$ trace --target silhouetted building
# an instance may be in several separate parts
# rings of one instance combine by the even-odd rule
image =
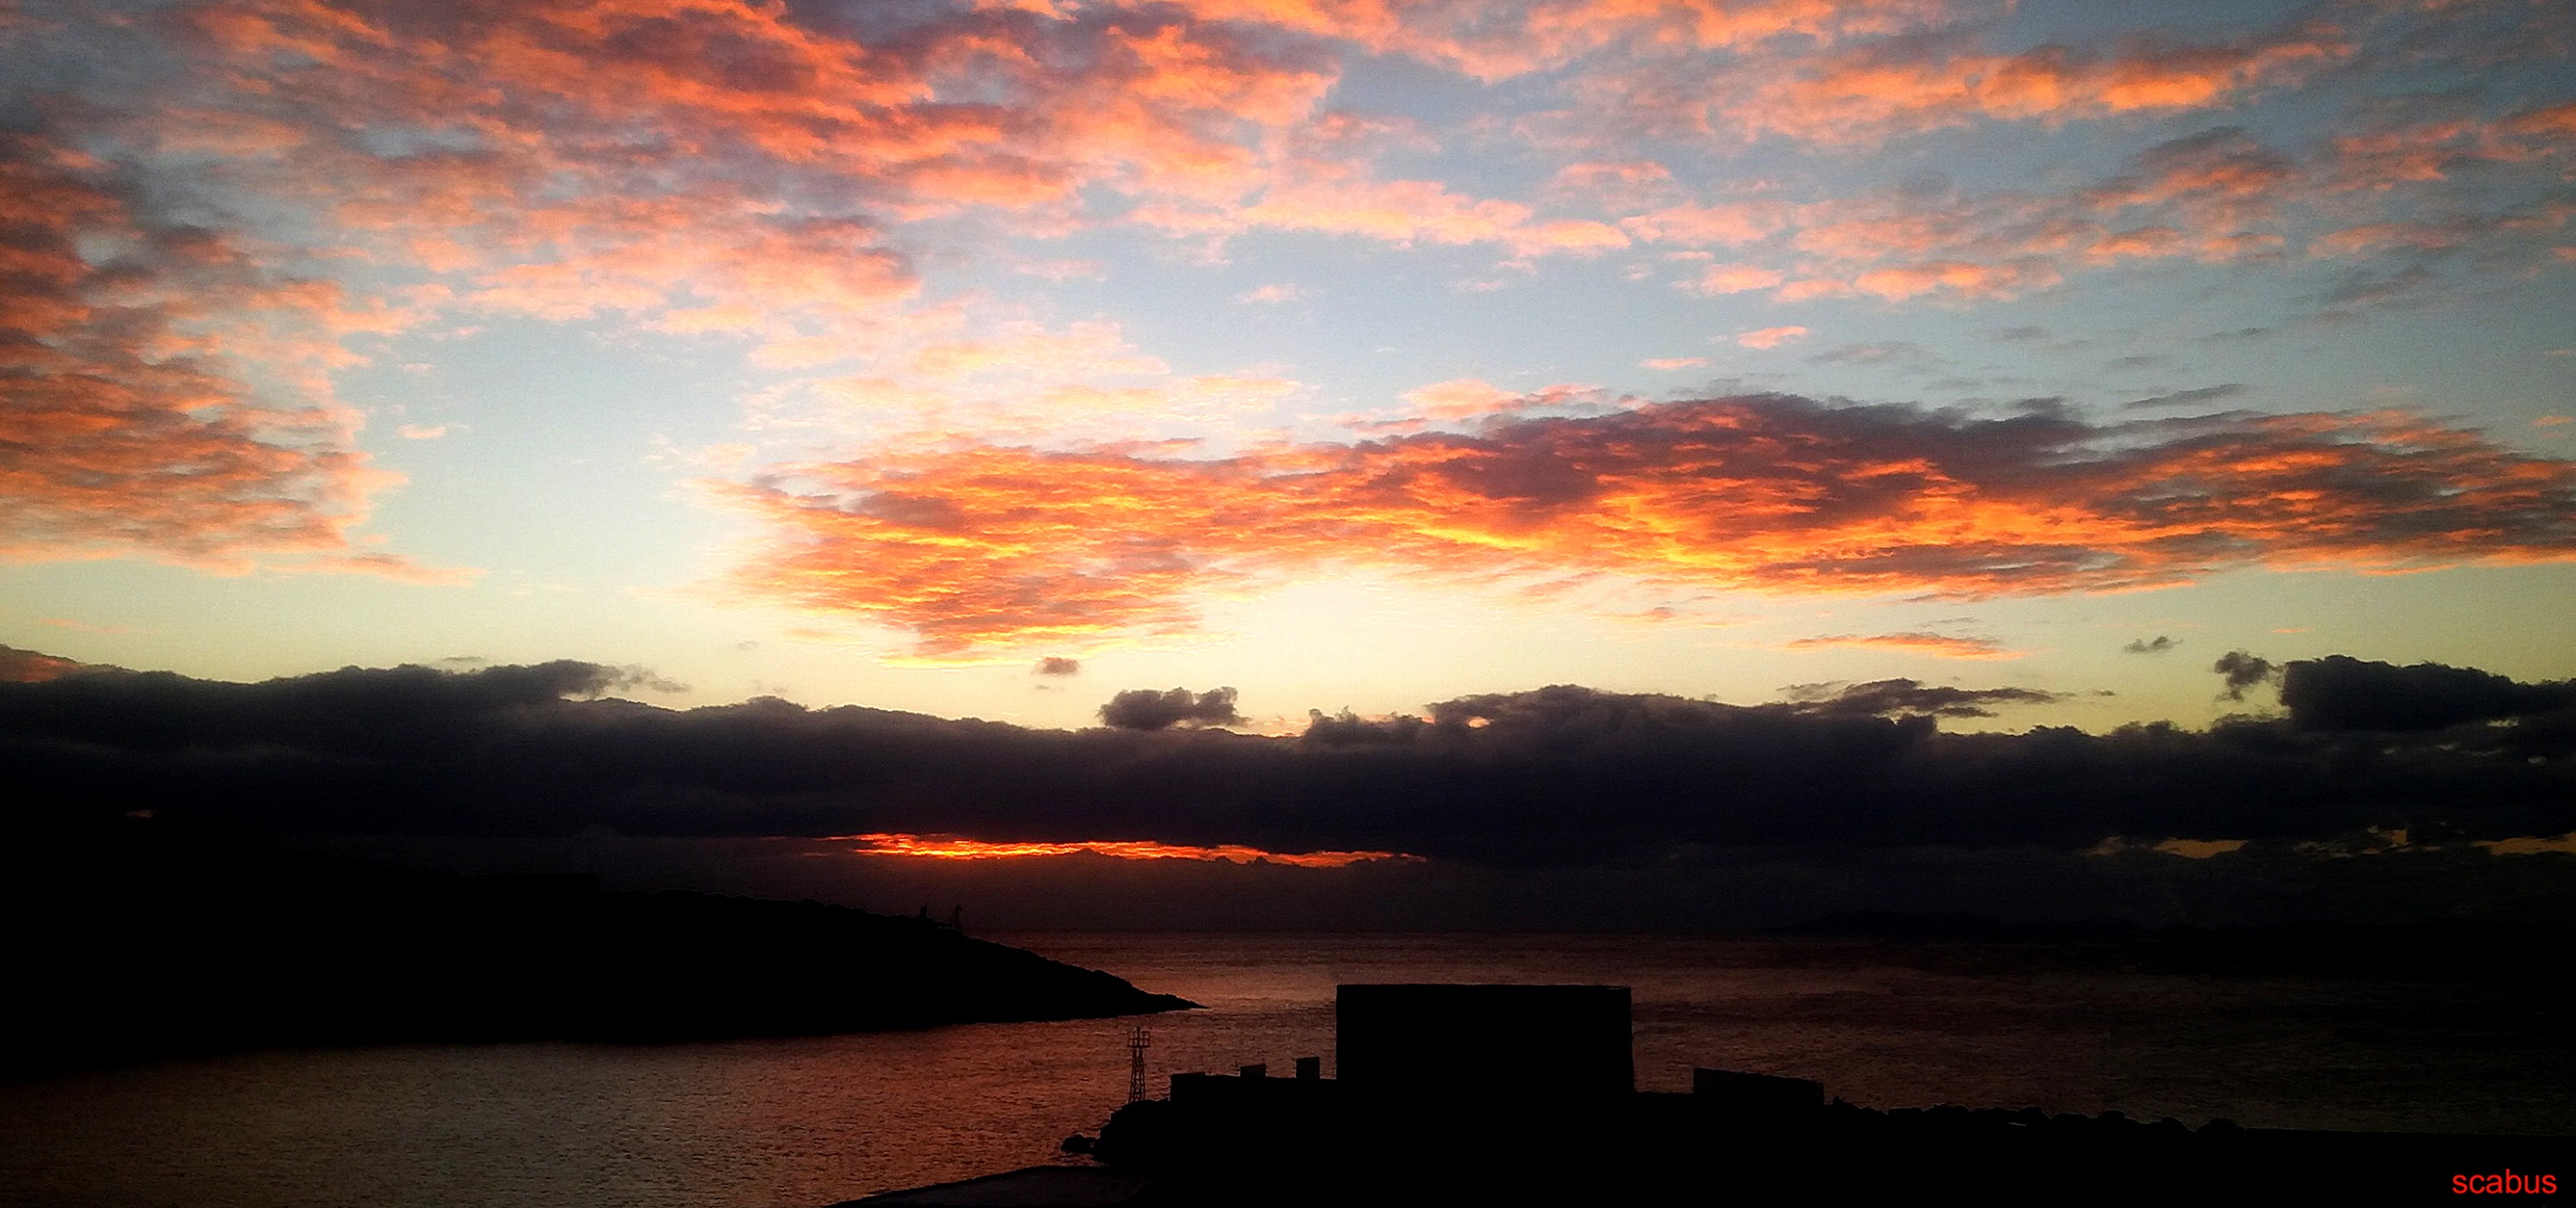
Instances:
[[[1631,991],[1625,986],[1573,985],[1354,984],[1339,986],[1336,1003],[1338,1080],[1353,1093],[1374,1096],[1558,1102],[1632,1094],[1634,1086],[1630,1030]]]

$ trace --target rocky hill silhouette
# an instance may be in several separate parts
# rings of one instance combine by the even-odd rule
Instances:
[[[1184,999],[1142,991],[1119,978],[970,937],[937,922],[825,905],[680,893],[599,892],[585,876],[436,876],[174,832],[147,821],[126,819],[18,832],[0,863],[16,938],[8,964],[16,1020],[0,1043],[0,1076],[253,1047],[526,1040],[648,1042],[910,1028],[944,1024],[1105,1017],[1194,1007]]]

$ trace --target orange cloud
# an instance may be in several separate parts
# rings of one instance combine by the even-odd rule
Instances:
[[[346,573],[365,574],[400,582],[428,586],[466,586],[479,581],[485,572],[481,568],[423,566],[405,557],[382,553],[362,552],[358,553],[321,553],[299,562],[283,565],[281,569],[296,573]]]
[[[2480,165],[2525,163],[2563,155],[2576,148],[2576,101],[2526,110],[2491,121],[2463,115],[2420,117],[2411,111],[2332,138],[2329,176],[2335,188],[2350,190],[2388,191],[2400,185],[2444,180]]]
[[[2408,221],[2374,223],[2332,231],[2311,240],[2308,251],[2312,257],[2373,257],[2394,254],[2412,259],[2487,242],[2519,243],[2525,250],[2552,237],[2576,215],[2576,202],[2555,198],[2544,198],[2494,211],[2457,213],[2439,223]]]
[[[1437,383],[1406,392],[1401,398],[1417,407],[1425,418],[1441,421],[1453,421],[1511,409],[1521,405],[1522,397],[1478,379],[1462,378]]]
[[[1970,297],[2002,298],[2056,283],[2060,277],[2053,266],[2036,258],[2021,258],[2003,265],[1944,260],[1869,271],[1856,275],[1851,284],[1861,292],[1896,301],[1942,290]]]
[[[139,556],[231,573],[262,565],[326,566],[353,557],[350,531],[364,516],[370,495],[400,478],[373,468],[353,446],[355,414],[324,402],[328,371],[343,362],[336,335],[354,321],[337,288],[263,274],[225,231],[156,225],[129,203],[105,165],[30,134],[0,136],[0,255],[12,277],[0,300],[0,373],[10,384],[0,419],[0,458],[0,560]],[[369,563],[344,569],[401,574],[423,573],[398,558],[368,554]]]
[[[2072,273],[2133,260],[2187,257],[2211,263],[2275,255],[2285,239],[2275,228],[2314,177],[2237,130],[2223,129],[2167,141],[2135,157],[2129,170],[2087,187],[2049,195],[2007,191],[1985,194],[1884,192],[1785,207],[1779,228],[1792,271],[1732,265],[1723,284],[1757,289],[1777,277],[1775,298],[1785,301],[1858,294],[1899,302],[1921,298],[2002,299],[2054,286]],[[2535,211],[2487,220],[2490,228],[2547,220]]]
[[[2369,224],[2329,232],[2309,242],[2307,253],[2313,257],[2351,257],[2373,255],[2396,249],[2415,251],[2441,251],[2456,247],[2466,241],[2471,232],[2457,228],[2416,222],[2388,222]]]
[[[1420,857],[1390,852],[1357,851],[1273,852],[1242,845],[1197,846],[1121,840],[988,842],[953,836],[925,836],[896,833],[873,833],[830,837],[827,841],[851,841],[862,845],[851,850],[859,855],[941,859],[998,859],[1089,854],[1132,860],[1178,859],[1208,862],[1223,861],[1241,864],[1260,862],[1304,868],[1337,868],[1365,862],[1388,860],[1418,861]]]
[[[863,38],[754,0],[713,0],[661,8],[595,0],[422,7],[389,0],[225,0],[180,6],[164,28],[184,32],[196,68],[183,124],[144,100],[117,134],[169,153],[212,139],[266,157],[260,172],[227,179],[306,212],[345,252],[437,273],[449,305],[492,307],[556,320],[614,313],[672,332],[741,334],[759,341],[764,366],[786,369],[871,353],[878,324],[918,288],[909,260],[885,244],[890,221],[1006,212],[1013,235],[1074,229],[1085,187],[1166,203],[1233,209],[1271,180],[1264,139],[1307,121],[1335,78],[1323,56],[1165,8],[1080,20],[996,9],[932,13],[900,39]],[[1603,230],[1528,222],[1515,240],[1554,247],[1604,245]],[[1434,215],[1432,238],[1452,232],[1461,215]]]
[[[1166,362],[1133,348],[1116,322],[1086,321],[1053,328],[1026,320],[989,318],[964,308],[924,308],[901,323],[879,327],[868,373],[791,380],[754,397],[749,422],[758,429],[828,429],[866,438],[873,447],[946,446],[962,431],[987,439],[1116,440],[1154,434],[1224,435],[1296,398],[1305,386],[1254,368],[1235,374],[1177,375]]]
[[[1821,143],[1858,143],[1980,120],[2061,122],[2133,112],[2206,108],[2260,87],[2295,84],[2307,74],[2351,57],[2356,48],[2330,31],[2300,30],[2231,45],[2131,47],[2118,54],[2093,58],[2056,45],[2008,55],[1964,53],[1939,57],[1921,56],[1908,44],[1884,45],[1815,58],[1714,107],[1726,124],[1754,135],[1768,133]]]
[[[610,314],[663,331],[751,340],[757,367],[782,371],[889,354],[887,331],[921,287],[899,233],[910,219],[960,219],[1006,235],[1062,234],[1102,219],[1088,197],[1126,198],[1120,220],[1214,241],[1255,229],[1301,230],[1405,243],[1490,244],[1515,257],[1599,254],[1638,241],[1745,248],[1795,230],[1808,263],[1711,266],[1689,287],[1712,294],[1779,288],[1782,300],[1831,295],[2006,297],[2054,282],[2069,265],[2186,255],[2216,260],[2270,252],[2278,237],[2240,228],[2281,186],[2281,167],[2255,156],[2144,173],[2090,200],[2093,207],[2181,206],[2197,217],[2112,222],[2071,205],[1987,206],[1972,224],[1905,224],[1761,198],[1689,204],[1662,164],[1614,157],[1569,164],[1540,196],[1644,211],[1604,222],[1375,169],[1378,144],[1420,145],[1421,135],[1322,108],[1354,46],[1491,78],[1574,65],[1578,89],[1697,107],[1700,126],[1844,142],[1972,120],[2045,120],[2218,105],[2352,53],[2336,34],[2296,29],[2218,46],[2135,44],[2090,58],[2055,47],[2007,55],[1955,49],[1964,39],[1867,39],[1962,24],[1990,10],[1943,0],[1547,0],[1499,9],[1462,0],[1207,0],[975,6],[921,14],[901,38],[864,37],[757,0],[702,0],[667,10],[601,0],[428,7],[385,0],[208,0],[172,10],[200,66],[180,99],[138,103],[116,135],[167,156],[254,156],[260,170],[224,179],[305,211],[344,255],[429,270],[441,303],[563,320]],[[2468,141],[2535,154],[2566,139],[2563,104],[2489,123]],[[1090,271],[1067,261],[1031,272]]]
[[[908,219],[971,215],[1011,234],[1068,232],[1094,220],[1081,198],[1115,193],[1134,202],[1124,220],[1215,239],[1263,228],[1347,234],[1399,243],[1494,244],[1516,257],[1595,254],[1639,240],[1742,247],[1786,231],[1791,207],[1773,199],[1678,205],[1668,169],[1622,158],[1570,164],[1546,193],[1647,208],[1614,222],[1549,215],[1517,199],[1472,195],[1439,180],[1381,178],[1353,116],[1320,111],[1352,46],[1496,79],[1616,51],[1575,71],[1580,90],[1696,109],[1698,126],[1845,142],[1972,120],[2047,120],[2220,105],[2354,53],[2339,33],[2299,28],[2207,47],[2140,42],[2093,57],[2054,47],[2007,55],[1960,49],[1965,40],[1875,37],[1972,23],[1991,7],[1943,0],[1546,0],[1504,8],[1461,0],[1189,0],[1185,3],[996,4],[921,13],[901,38],[864,37],[757,0],[701,0],[666,10],[603,0],[429,6],[386,0],[207,0],[171,10],[202,67],[179,97],[138,104],[117,135],[163,154],[255,156],[261,170],[226,178],[309,208],[348,254],[431,269],[449,301],[562,320],[613,312],[666,331],[752,338],[762,368],[788,369],[872,355],[888,311],[912,301],[919,282],[889,232]],[[1863,255],[1851,246],[1809,248],[1833,263],[1710,269],[1696,287],[1711,293],[1786,287],[1786,295],[2006,296],[2052,280],[2029,257],[2098,264],[2145,256],[2237,257],[2276,246],[2211,216],[2068,231],[2064,214],[2036,227],[1916,236]],[[2278,167],[2250,161],[2209,166],[2241,177],[2132,181],[2123,204],[2213,204],[2276,191]],[[2458,136],[2489,154],[2537,155],[2565,143],[2575,107],[2534,108]]]
[[[1885,649],[1952,659],[1996,660],[2022,658],[2022,652],[2005,649],[1993,639],[1952,637],[1920,632],[1905,632],[1885,635],[1833,635],[1799,639],[1785,643],[1788,649],[1799,650],[1842,648]]]
[[[1735,342],[1742,347],[1757,349],[1768,349],[1776,347],[1783,343],[1806,336],[1810,330],[1802,326],[1780,326],[1746,332],[1735,337]]]
[[[2094,425],[2060,412],[1988,420],[1906,407],[1833,407],[1781,395],[1648,405],[1594,416],[1490,419],[1474,433],[1425,432],[1351,444],[1282,444],[1231,458],[1187,459],[1156,451],[1048,451],[980,445],[855,462],[806,464],[710,490],[769,526],[730,581],[743,596],[910,629],[928,653],[1044,642],[1058,649],[1194,627],[1197,601],[1335,567],[1364,567],[1464,584],[1542,584],[1595,574],[1645,583],[1802,593],[1903,594],[1969,598],[2163,587],[2237,567],[2413,568],[2576,559],[2576,463],[2534,457],[2406,413],[2186,417]]]
[[[1649,160],[1611,162],[1577,161],[1558,169],[1544,192],[1554,198],[1593,203],[1618,211],[1641,211],[1672,202],[1684,192],[1664,165]]]
[[[1589,255],[1628,246],[1631,238],[1617,226],[1586,219],[1542,219],[1529,204],[1462,194],[1435,180],[1379,179],[1370,162],[1383,145],[1417,142],[1404,127],[1331,113],[1279,139],[1279,152],[1248,200],[1208,196],[1193,204],[1156,204],[1139,207],[1130,218],[1179,233],[1227,237],[1260,228],[1362,236],[1397,244],[1499,244],[1516,256]]]
[[[1506,6],[1471,0],[1182,0],[1182,6],[1203,19],[1251,23],[1357,43],[1374,52],[1400,54],[1491,82],[1560,66],[1605,48],[1691,51],[1745,47],[1785,37],[1830,42],[1836,38],[1917,28],[1946,19],[1953,5],[1942,0],[1549,0]]]
[[[2166,226],[2150,226],[2107,234],[2085,249],[2086,259],[2097,263],[2117,261],[2126,258],[2154,258],[2173,255],[2184,239],[2182,232]]]
[[[1158,374],[1168,372],[1168,366],[1159,359],[1132,354],[1115,322],[1078,322],[1061,333],[1047,331],[1033,324],[1015,324],[991,337],[938,344],[924,349],[912,358],[911,371],[932,378],[958,378],[981,373],[998,372],[1052,376],[1103,374]]]
[[[2085,200],[2101,211],[2112,212],[2132,207],[2178,205],[2209,223],[2238,223],[2269,215],[2276,201],[2301,182],[2303,174],[2289,157],[2259,143],[2238,129],[2222,128],[2164,142],[2139,156],[2134,170],[2104,182],[2083,194]]]

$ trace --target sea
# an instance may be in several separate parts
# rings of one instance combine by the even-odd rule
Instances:
[[[1830,1095],[1877,1108],[1959,1103],[2299,1128],[2576,1134],[2576,1041],[2497,986],[2477,983],[2155,973],[2089,966],[2042,947],[1803,938],[1563,936],[1036,933],[987,936],[1199,1002],[1205,1009],[1129,1019],[956,1026],[909,1032],[651,1046],[576,1044],[428,1045],[236,1054],[0,1084],[0,1204],[41,1206],[672,1208],[819,1208],[858,1196],[1058,1160],[1066,1136],[1095,1132],[1129,1094],[1131,1028],[1144,1027],[1149,1086],[1160,1095],[1170,1074],[1262,1063],[1281,1076],[1306,1055],[1333,1074],[1333,990],[1352,982],[1608,983],[1631,986],[1639,1089],[1687,1091],[1694,1066],[1819,1078]]]

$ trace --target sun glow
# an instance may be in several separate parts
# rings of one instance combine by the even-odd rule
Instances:
[[[1091,854],[1134,860],[1178,859],[1246,864],[1258,862],[1309,868],[1334,868],[1381,860],[1419,861],[1423,858],[1402,853],[1374,851],[1322,851],[1282,854],[1244,845],[1193,846],[1144,841],[990,842],[947,835],[918,835],[894,833],[874,833],[832,837],[864,845],[851,849],[855,854],[950,859],[990,859]]]

